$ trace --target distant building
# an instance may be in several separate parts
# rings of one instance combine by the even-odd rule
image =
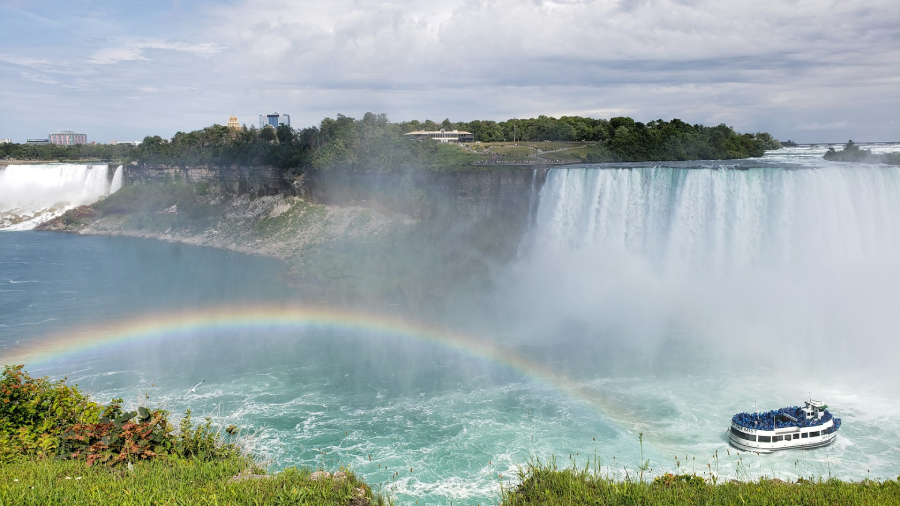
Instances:
[[[51,144],[64,145],[87,144],[87,139],[86,134],[81,134],[66,130],[59,133],[53,133],[49,134],[49,140]]]
[[[231,115],[228,120],[227,127],[233,129],[240,129],[241,125],[239,124],[238,119],[235,115]]]
[[[259,128],[261,129],[267,126],[270,126],[277,129],[279,126],[283,125],[290,126],[290,119],[289,115],[285,114],[280,114],[276,113],[261,115],[259,117]]]
[[[140,142],[142,141],[123,141],[111,140],[109,145],[128,144],[133,146],[137,146],[142,143]]]
[[[12,143],[12,140],[7,138],[5,139],[0,139],[0,144]]]
[[[28,144],[50,144],[50,140],[48,139],[27,139],[26,142]]]
[[[448,131],[442,129],[439,131],[415,131],[404,134],[406,138],[417,139],[432,139],[444,143],[449,143],[474,142],[474,134],[469,132],[456,130]]]

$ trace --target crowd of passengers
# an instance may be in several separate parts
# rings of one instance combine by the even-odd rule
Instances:
[[[823,415],[818,419],[811,419],[806,417],[804,412],[800,407],[794,406],[771,411],[763,413],[739,413],[733,416],[733,422],[743,427],[761,430],[773,430],[776,428],[799,427],[810,427],[820,425],[832,419],[832,415],[829,411],[825,410]],[[791,416],[797,420],[796,422],[789,419],[785,416],[780,415],[787,415]]]

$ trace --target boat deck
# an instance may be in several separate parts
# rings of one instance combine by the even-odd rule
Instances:
[[[826,409],[821,417],[816,419],[808,418],[802,408],[796,406],[759,413],[739,413],[735,415],[732,420],[736,425],[750,429],[770,431],[781,428],[796,428],[813,427],[822,425],[833,419],[833,415]]]

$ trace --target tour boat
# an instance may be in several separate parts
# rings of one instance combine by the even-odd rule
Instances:
[[[842,420],[833,416],[828,410],[826,404],[809,398],[803,407],[788,407],[762,413],[739,413],[733,416],[729,433],[729,443],[740,450],[764,453],[787,449],[805,449],[826,446],[834,441]]]

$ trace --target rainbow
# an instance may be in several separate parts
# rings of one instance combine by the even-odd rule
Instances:
[[[481,339],[397,317],[354,311],[309,307],[267,305],[263,306],[225,306],[205,309],[155,314],[77,329],[37,339],[0,357],[1,363],[38,365],[94,351],[109,351],[129,343],[158,341],[193,333],[233,332],[239,330],[270,329],[299,330],[338,330],[359,332],[363,336],[393,336],[437,345],[511,369],[551,389],[559,391],[594,408],[606,418],[628,418],[624,411],[609,400],[602,397],[597,390],[588,388],[532,360],[493,344],[487,339]],[[614,412],[623,416],[613,416]]]

